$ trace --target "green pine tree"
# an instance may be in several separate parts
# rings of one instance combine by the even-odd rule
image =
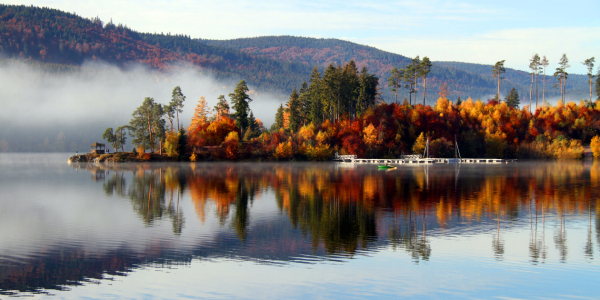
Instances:
[[[249,104],[252,100],[247,93],[249,90],[245,81],[246,80],[241,80],[237,85],[233,93],[229,94],[232,103],[232,107],[235,111],[234,115],[236,119],[236,125],[240,130],[240,132],[245,132],[249,126],[248,117],[248,113],[250,109]]]
[[[515,88],[512,88],[505,99],[507,105],[510,107],[518,108],[520,104],[520,101],[519,96]]]
[[[299,96],[297,92],[295,87],[290,96],[289,103],[288,101],[289,113],[289,124],[290,130],[294,131],[295,132],[297,131],[301,123],[300,114],[299,107],[300,109]]]
[[[275,121],[276,129],[279,129],[284,127],[284,111],[283,104],[280,104],[280,106],[277,111],[275,118]]]

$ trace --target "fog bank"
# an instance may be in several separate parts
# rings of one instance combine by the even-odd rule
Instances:
[[[225,95],[229,102],[228,94],[232,92],[239,80],[219,81],[204,72],[189,68],[183,68],[168,74],[156,72],[140,65],[123,70],[113,65],[91,62],[85,64],[77,71],[54,73],[43,71],[30,64],[15,60],[0,61],[0,102],[3,108],[0,112],[0,152],[15,151],[74,151],[73,145],[80,147],[90,141],[100,141],[101,135],[107,127],[115,128],[129,123],[133,111],[142,104],[145,97],[153,97],[157,103],[167,104],[171,99],[171,92],[175,86],[180,86],[186,99],[180,121],[184,127],[188,125],[198,100],[203,95],[211,107],[215,106],[218,95]],[[251,101],[250,106],[255,116],[262,120],[267,127],[273,122],[277,108],[285,99],[267,94],[257,93],[249,84]],[[61,132],[66,147],[44,147],[37,144],[50,144],[61,139]],[[87,148],[77,150],[87,152]]]

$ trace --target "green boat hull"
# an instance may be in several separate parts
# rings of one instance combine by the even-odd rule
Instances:
[[[378,166],[379,169],[394,169],[397,167],[393,166]]]

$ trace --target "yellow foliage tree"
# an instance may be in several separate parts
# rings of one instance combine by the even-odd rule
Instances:
[[[425,133],[421,133],[416,140],[412,148],[413,153],[420,154],[422,154],[424,151],[426,144],[426,140],[424,134]]]
[[[377,133],[375,128],[371,123],[370,125],[364,128],[363,131],[363,139],[365,143],[366,144],[370,147],[377,142]]]
[[[327,141],[328,137],[329,137],[327,133],[322,131],[319,131],[316,137],[316,139],[319,144],[323,144]]]
[[[329,145],[327,144],[323,144],[312,147],[314,146],[308,145],[306,150],[306,154],[309,160],[318,161],[324,161],[331,157],[331,150]]]
[[[288,159],[292,158],[293,155],[291,141],[287,141],[287,142],[280,142],[276,149],[274,155],[277,159]]]
[[[207,123],[207,117],[208,115],[211,111],[206,101],[204,96],[201,96],[195,108],[194,114],[191,120],[190,124],[188,128],[188,131],[192,131],[192,129],[203,125]]]
[[[600,136],[594,136],[591,141],[591,144],[590,144],[593,155],[593,156],[597,158],[600,157]]]
[[[179,137],[178,133],[174,132],[168,132],[166,133],[165,142],[165,150],[168,156],[171,157],[178,157],[177,146],[179,142]]]
[[[311,123],[301,127],[298,134],[304,140],[309,140],[313,138],[314,137],[314,133],[315,127],[313,123]]]

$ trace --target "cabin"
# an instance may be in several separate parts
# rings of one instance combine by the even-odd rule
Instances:
[[[105,144],[95,142],[95,143],[91,145],[91,152],[89,153],[96,154],[104,154],[105,152]]]

